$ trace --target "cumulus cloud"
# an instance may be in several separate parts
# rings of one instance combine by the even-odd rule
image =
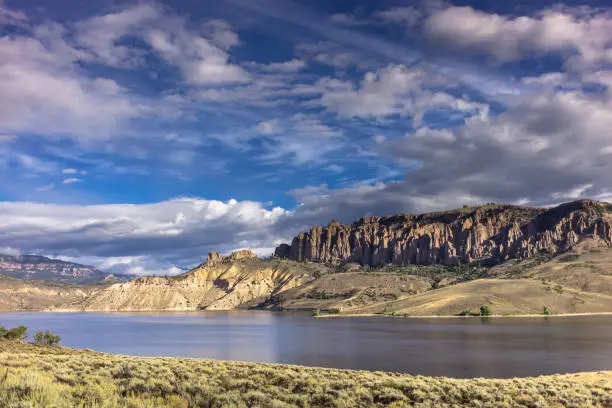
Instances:
[[[516,60],[531,54],[541,54],[558,53],[568,56],[568,65],[580,68],[585,68],[610,63],[612,59],[612,13],[606,10],[597,10],[589,7],[573,8],[554,8],[541,11],[533,16],[509,16],[481,11],[468,7],[449,7],[435,11],[424,21],[423,28],[425,36],[443,46],[464,52],[488,55],[500,62]]]
[[[205,23],[202,30],[208,37],[201,36],[196,30],[189,27],[187,20],[166,10],[162,6],[151,4],[138,4],[117,12],[93,17],[77,24],[77,42],[93,53],[98,60],[107,65],[123,67],[139,66],[146,51],[141,48],[119,44],[121,40],[127,37],[137,38],[143,40],[166,61],[179,67],[186,81],[196,84],[209,84],[245,82],[248,76],[241,68],[228,62],[229,57],[226,51],[239,43],[238,37],[233,31],[228,23],[222,20],[213,20]]]
[[[35,38],[0,36],[0,53],[3,57],[0,63],[0,86],[4,90],[0,95],[0,119],[2,128],[11,132],[28,132],[51,135],[55,133],[77,134],[81,136],[94,137],[101,135],[109,136],[119,122],[144,112],[145,108],[129,98],[117,93],[111,94],[99,88],[99,83],[81,74],[74,64],[75,56],[69,51],[64,54],[53,49],[54,45],[46,45]],[[115,81],[106,78],[107,84]]]
[[[426,72],[421,68],[410,68],[403,65],[391,65],[373,72],[366,73],[360,83],[356,85],[350,81],[343,81],[329,78],[325,78],[319,81],[319,86],[323,89],[319,103],[330,111],[334,112],[343,117],[353,117],[380,118],[393,115],[412,116],[416,126],[420,126],[424,114],[429,110],[440,108],[462,111],[478,112],[487,109],[487,105],[475,103],[461,98],[455,97],[443,91],[436,91],[429,87],[444,85],[446,80],[438,76]]]
[[[577,195],[571,192],[588,185],[590,195],[596,195],[611,187],[606,175],[612,168],[610,145],[612,141],[605,130],[612,126],[612,105],[609,99],[603,100],[598,97],[577,91],[562,92],[524,95],[511,102],[506,112],[497,116],[478,116],[467,120],[465,124],[454,129],[432,129],[424,127],[400,140],[390,140],[382,143],[388,154],[405,163],[411,163],[416,167],[407,173],[403,186],[407,194],[418,196],[430,196],[456,190],[487,200],[511,202],[518,197],[527,197],[535,203],[551,202],[551,197],[573,199]]]
[[[182,198],[152,204],[80,205],[61,205],[9,202],[0,202],[0,245],[18,248],[25,253],[42,252],[86,259],[86,257],[109,258],[109,262],[125,259],[148,260],[150,268],[159,270],[178,265],[192,266],[201,261],[208,251],[228,252],[235,249],[247,247],[257,249],[270,248],[272,242],[280,238],[273,225],[281,218],[287,215],[287,211],[279,207],[268,209],[260,203],[256,202],[230,200],[226,202],[200,199]]]

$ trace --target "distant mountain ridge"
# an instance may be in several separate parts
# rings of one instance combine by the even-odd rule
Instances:
[[[579,200],[548,209],[544,208],[491,204],[440,212],[414,215],[404,214],[382,217],[367,217],[349,225],[333,222],[325,227],[316,226],[306,232],[299,232],[290,245],[282,244],[274,250],[277,257],[298,261],[309,261],[336,264],[357,263],[375,267],[390,264],[398,265],[461,264],[484,260],[490,264],[500,263],[512,259],[526,259],[541,253],[555,254],[568,250],[585,238],[593,238],[600,246],[612,246],[612,204],[591,200]]]
[[[95,283],[114,278],[119,278],[114,275],[104,272],[94,267],[36,255],[10,255],[0,254],[0,274],[27,280],[45,280],[58,282],[86,284],[87,283]]]

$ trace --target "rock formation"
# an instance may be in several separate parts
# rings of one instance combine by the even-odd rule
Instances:
[[[229,256],[225,257],[221,255],[217,252],[209,252],[207,259],[201,266],[213,266],[230,263],[239,260],[243,259],[256,258],[256,254],[249,250],[241,250],[232,252]]]
[[[580,200],[549,209],[541,208],[491,204],[483,206],[416,215],[404,214],[382,217],[367,217],[347,226],[334,221],[325,227],[316,226],[307,232],[300,232],[293,240],[291,245],[283,244],[276,248],[275,256],[298,261],[310,261],[335,264],[354,262],[369,266],[420,264],[456,264],[477,261],[500,262],[510,259],[524,259],[540,253],[554,254],[567,250],[585,238],[592,238],[602,246],[612,246],[612,204],[589,200]]]
[[[265,299],[277,293],[300,285],[314,279],[312,275],[301,272],[285,261],[264,262],[256,258],[253,252],[247,250],[235,252],[225,258],[215,252],[209,253],[207,260],[195,269],[175,277],[161,277],[155,276],[141,277],[132,281],[114,284],[92,293],[86,300],[64,305],[55,309],[73,310],[106,311],[183,310],[226,310],[233,309],[245,303],[259,299]]]

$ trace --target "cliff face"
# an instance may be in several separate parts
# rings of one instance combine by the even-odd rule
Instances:
[[[325,227],[314,227],[308,232],[301,232],[295,237],[290,245],[282,244],[275,251],[276,256],[297,261],[309,261],[339,264],[354,262],[370,266],[420,264],[455,264],[483,260],[498,262],[510,259],[524,259],[543,252],[554,254],[567,250],[584,238],[592,238],[603,246],[612,246],[612,204],[588,200],[580,200],[549,209],[503,205],[488,205],[442,212],[416,215],[405,214],[383,217],[367,217],[347,226],[334,221]]]

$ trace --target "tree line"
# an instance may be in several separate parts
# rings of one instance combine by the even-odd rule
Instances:
[[[27,331],[28,327],[21,325],[10,329],[0,326],[0,340],[26,340],[28,336]],[[44,331],[46,332],[40,331],[35,332],[33,339],[33,343],[39,345],[56,346],[60,344],[61,338],[59,335],[54,335],[48,330]]]

